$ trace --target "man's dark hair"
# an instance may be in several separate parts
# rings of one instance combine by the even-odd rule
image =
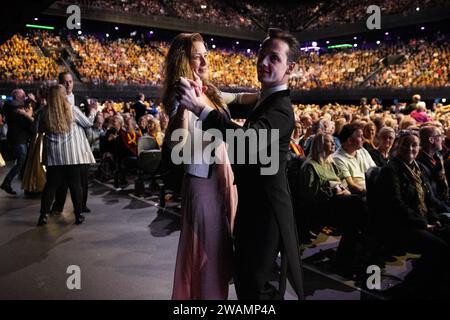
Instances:
[[[71,75],[71,73],[67,71],[66,71],[59,73],[58,78],[58,82],[59,84],[63,84],[64,82],[64,78],[67,74]]]
[[[429,138],[434,136],[436,131],[440,132],[439,131],[439,130],[436,126],[428,125],[426,126],[421,127],[419,132],[420,136],[421,146],[426,145],[430,142],[428,140]]]
[[[279,39],[283,41],[288,44],[289,49],[287,57],[288,58],[288,62],[296,62],[300,54],[299,44],[297,39],[291,34],[288,32],[278,28],[269,28],[267,37],[262,43],[261,47],[262,47],[268,42],[274,39]]]
[[[349,124],[345,124],[340,133],[339,138],[341,142],[342,143],[346,142],[353,134],[353,133],[359,129],[361,129],[362,131],[363,127],[362,124],[358,123],[353,123]]]

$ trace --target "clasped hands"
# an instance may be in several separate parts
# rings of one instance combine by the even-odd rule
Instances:
[[[203,87],[202,81],[198,75],[194,73],[194,80],[189,79],[182,77],[178,80],[175,84],[176,97],[181,106],[199,116],[205,106],[202,99]]]

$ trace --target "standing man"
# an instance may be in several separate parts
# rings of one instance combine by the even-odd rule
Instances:
[[[139,122],[139,120],[143,115],[147,114],[149,110],[148,109],[144,102],[145,102],[145,96],[143,93],[139,93],[138,96],[138,101],[134,104],[135,116],[136,122]]]
[[[67,95],[67,100],[72,104],[70,105],[80,107],[75,103],[82,104],[84,102],[73,94],[73,87],[74,87],[72,75],[68,72],[63,72],[58,75],[58,82],[65,87]],[[91,211],[87,206],[88,190],[88,180],[89,164],[82,164],[80,168],[82,189],[82,213],[87,213]],[[57,189],[55,196],[55,200],[52,206],[52,213],[60,213],[63,211],[66,199],[68,189],[68,185],[69,184],[65,183]],[[81,107],[80,110],[83,111]],[[84,138],[88,139],[86,136]]]
[[[291,198],[288,188],[286,169],[287,155],[289,148],[290,138],[295,126],[294,115],[288,89],[288,80],[299,52],[298,42],[292,35],[279,29],[269,29],[268,37],[263,41],[258,57],[257,66],[258,79],[262,87],[259,100],[248,116],[243,128],[229,120],[219,111],[208,106],[199,99],[199,88],[184,78],[180,79],[179,92],[180,105],[184,106],[202,119],[203,130],[217,128],[224,134],[225,130],[241,131],[256,135],[259,139],[266,132],[278,132],[278,142],[264,145],[258,144],[258,152],[272,148],[271,158],[278,157],[279,165],[277,172],[266,175],[262,174],[262,166],[246,163],[235,166],[235,177],[239,198],[234,231],[235,239],[235,258],[236,272],[234,280],[238,298],[246,300],[283,299],[285,289],[286,269],[289,268],[291,282],[299,298],[303,299],[302,273],[298,239]],[[282,254],[282,269],[279,288],[269,283],[274,265],[280,250]],[[241,153],[243,149],[237,149],[234,154]],[[248,143],[245,147],[246,152],[250,149]]]
[[[9,194],[16,195],[16,193],[11,186],[12,181],[17,174],[21,175],[23,172],[23,168],[26,162],[27,154],[27,146],[32,133],[32,128],[34,120],[33,117],[33,109],[30,107],[25,109],[25,93],[23,89],[14,89],[11,94],[13,98],[11,103],[5,104],[4,109],[5,110],[6,122],[8,126],[7,139],[14,151],[17,160],[15,166],[9,171],[0,187],[2,189]]]

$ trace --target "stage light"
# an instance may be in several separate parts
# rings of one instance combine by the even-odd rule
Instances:
[[[38,21],[39,20],[36,16],[34,19],[34,21]]]
[[[355,42],[355,44],[353,44],[353,47],[357,47],[358,46]]]
[[[385,32],[385,35],[389,35],[389,32]]]
[[[201,5],[201,7],[200,5],[201,9],[206,9],[208,7],[205,5]]]
[[[212,41],[214,41],[214,38],[209,39]]]
[[[446,103],[447,99],[446,98],[442,98],[442,102],[445,103]]]
[[[331,42],[327,40],[326,43],[327,44],[329,44]]]
[[[239,41],[236,41],[236,44],[239,45]]]
[[[81,35],[82,33],[82,31],[80,29],[78,32],[78,35]]]
[[[150,34],[153,35],[155,33],[152,31],[150,31]]]
[[[116,31],[119,30],[119,27],[116,26],[115,29]]]
[[[352,38],[355,40],[357,40],[357,37],[355,36]]]
[[[328,49],[341,48],[350,48],[354,47],[350,44],[338,44],[340,45],[336,45],[328,46]]]
[[[107,32],[106,35],[107,39],[109,36],[109,34]]]
[[[247,53],[251,53],[251,50],[249,49],[247,49]]]
[[[317,46],[317,42],[315,41],[313,41],[312,44],[313,47],[316,47]]]
[[[381,42],[378,40],[377,42],[376,40],[376,43],[378,46]]]
[[[31,24],[26,24],[26,27],[30,28],[45,29],[50,30],[54,30],[54,27],[50,26],[37,25]]]
[[[425,27],[421,27],[421,30],[425,30]]]
[[[416,7],[416,11],[420,11],[420,7]]]
[[[2,100],[6,100],[7,96],[6,98],[6,95],[2,95],[1,98]]]
[[[215,43],[214,45],[213,43],[212,48],[215,49],[216,47]]]

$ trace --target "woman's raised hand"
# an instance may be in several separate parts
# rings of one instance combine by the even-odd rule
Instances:
[[[201,98],[202,89],[199,85],[199,83],[193,80],[187,79],[181,76],[175,87],[177,99],[179,103],[198,116],[204,108]]]

